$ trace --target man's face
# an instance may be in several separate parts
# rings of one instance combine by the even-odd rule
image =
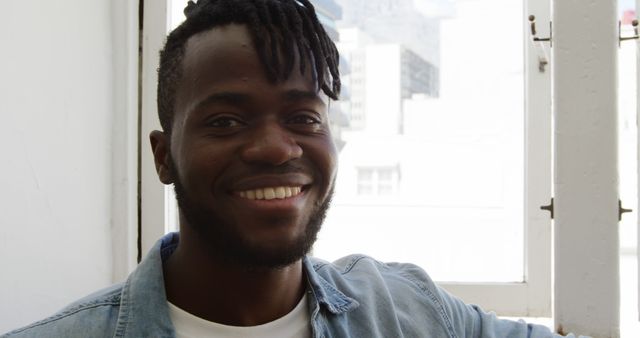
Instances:
[[[187,43],[183,63],[183,76],[176,95],[176,110],[170,142],[170,153],[165,157],[170,174],[164,183],[174,183],[183,218],[211,248],[216,255],[248,266],[275,267],[290,264],[306,253],[314,242],[330,200],[336,173],[336,150],[330,134],[326,102],[320,95],[310,70],[302,76],[296,66],[288,80],[275,84],[268,81],[246,27],[241,25],[229,25],[215,28],[192,37]]]

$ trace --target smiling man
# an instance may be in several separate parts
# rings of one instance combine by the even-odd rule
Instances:
[[[160,182],[174,185],[180,211],[180,232],[163,237],[125,282],[79,300],[53,316],[6,335],[12,337],[510,337],[554,337],[546,327],[504,320],[458,300],[434,284],[424,271],[411,264],[385,264],[364,256],[350,256],[331,263],[307,256],[329,207],[336,175],[337,157],[329,126],[328,105],[339,95],[338,52],[316,17],[313,7],[307,0],[201,0],[186,7],[187,20],[170,34],[161,55],[158,90],[158,111],[163,131],[154,131],[149,135]]]
[[[174,61],[172,53],[183,53],[182,58],[179,83],[160,81],[160,93],[174,91],[160,100],[173,100],[160,111],[164,132],[156,131],[150,135],[160,181],[174,185],[180,210],[180,239],[175,250],[164,263],[164,275],[167,298],[177,312],[182,310],[207,320],[234,326],[253,326],[269,322],[286,315],[299,303],[306,291],[302,259],[314,242],[330,200],[336,173],[336,152],[330,134],[326,99],[320,89],[328,79],[324,69],[317,69],[309,63],[310,50],[284,49],[283,39],[294,39],[281,33],[252,37],[249,26],[233,22],[199,33],[186,40],[183,51],[165,49],[162,58],[162,67]],[[336,56],[335,48],[326,40],[324,46],[318,45],[317,60]],[[235,10],[233,2],[210,4],[202,2],[201,6],[217,6],[221,16]],[[287,6],[293,14],[307,9],[293,3]],[[268,55],[267,65],[281,65],[266,72],[262,62]],[[272,11],[282,10],[287,5],[271,2]],[[262,33],[269,29],[258,25],[251,28]],[[335,66],[337,60],[329,60]]]

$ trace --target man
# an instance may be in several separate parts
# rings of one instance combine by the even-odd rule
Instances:
[[[163,131],[152,131],[150,138],[159,179],[163,184],[174,184],[180,211],[180,234],[171,234],[161,239],[126,281],[78,301],[49,318],[10,333],[7,337],[428,337],[550,337],[554,335],[544,327],[503,320],[463,303],[436,286],[421,268],[406,264],[384,264],[364,256],[352,256],[330,263],[306,256],[314,241],[332,197],[338,156],[329,131],[328,104],[339,95],[338,52],[316,18],[313,6],[306,0],[202,0],[188,3],[186,22],[169,35],[160,60],[158,94],[158,110]]]

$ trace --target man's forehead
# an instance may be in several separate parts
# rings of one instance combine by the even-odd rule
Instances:
[[[205,71],[214,69],[222,75],[243,76],[247,74],[267,73],[267,67],[272,67],[274,62],[278,62],[281,68],[286,68],[285,60],[283,56],[284,50],[278,53],[279,57],[277,61],[270,57],[273,55],[270,50],[265,50],[259,55],[248,27],[244,24],[237,24],[233,23],[214,27],[193,36],[188,40],[185,49],[185,55],[182,66],[185,74],[191,74],[193,80],[202,76]],[[304,53],[309,59],[305,61],[304,73],[300,74],[300,53],[294,40],[291,45],[293,49],[293,63],[291,72],[284,80],[301,75],[312,83],[324,102],[330,100],[318,86],[312,53]],[[271,47],[268,43],[264,46]],[[282,45],[277,48],[284,48]]]
[[[299,95],[295,98],[286,97],[286,93],[306,93],[306,99],[319,99],[327,108],[331,100],[318,85],[311,62],[306,62],[305,73],[300,73],[299,56],[294,59],[292,70],[287,78],[276,81],[269,80],[267,75],[269,64],[261,59],[253,43],[248,29],[245,25],[237,24],[230,24],[213,28],[193,36],[187,43],[182,67],[184,71],[178,91],[176,106],[181,111],[189,112],[221,94],[226,98],[231,97],[252,97],[262,91],[273,89],[278,90],[271,93],[282,98],[284,102],[304,99]],[[245,99],[244,103],[252,100]],[[296,49],[294,56],[298,54]]]
[[[249,52],[255,49],[252,39],[247,26],[242,24],[228,24],[217,26],[201,32],[190,37],[185,44],[185,61],[204,53],[212,53],[233,50]]]

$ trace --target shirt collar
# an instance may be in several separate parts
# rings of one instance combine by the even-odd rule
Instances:
[[[317,269],[322,265],[315,266],[309,257],[305,257],[303,260],[303,265],[308,279],[308,283],[315,298],[318,303],[326,307],[332,314],[339,314],[348,312],[357,308],[359,304],[356,300],[346,295],[317,273]]]
[[[124,284],[121,299],[121,303],[116,332],[116,337],[127,337],[156,336],[161,337],[174,335],[174,329],[170,319],[164,284],[163,267],[163,261],[169,257],[178,245],[179,233],[171,233],[162,237],[153,247],[147,256],[137,267]],[[324,307],[333,314],[339,314],[351,311],[360,305],[356,300],[346,295],[317,273],[317,268],[308,257],[303,257],[303,264],[307,277],[308,283],[316,302]]]
[[[175,336],[174,329],[170,319],[164,285],[163,266],[163,257],[170,255],[166,250],[173,250],[177,244],[178,234],[173,233],[165,236],[156,243],[149,252],[147,256],[129,276],[123,287],[120,310],[116,330],[116,337],[140,337],[144,336],[165,337]]]

